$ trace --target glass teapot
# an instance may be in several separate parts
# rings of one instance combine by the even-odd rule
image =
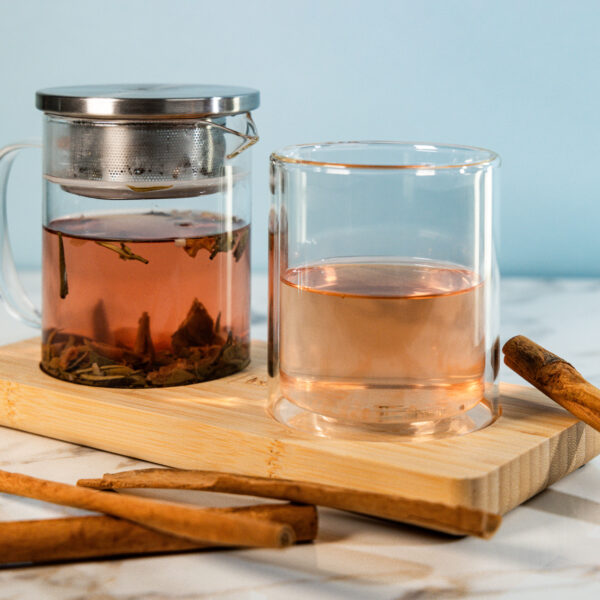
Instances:
[[[0,201],[2,208],[0,259],[0,292],[13,316],[42,329],[42,369],[53,377],[85,385],[125,387],[156,387],[193,383],[228,375],[245,367],[249,361],[251,167],[249,147],[259,140],[250,111],[259,105],[259,93],[254,89],[205,85],[119,85],[52,88],[38,91],[36,106],[44,112],[42,250],[43,297],[41,314],[30,302],[19,283],[9,243],[6,215],[6,182],[15,153],[29,144],[17,144],[0,150]]]

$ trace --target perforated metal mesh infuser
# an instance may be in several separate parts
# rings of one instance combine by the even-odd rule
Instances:
[[[213,193],[221,189],[226,167],[231,168],[227,177],[240,178],[245,175],[233,159],[259,139],[249,109],[258,106],[258,93],[244,88],[226,88],[210,86],[95,86],[80,88],[56,88],[38,92],[38,107],[47,112],[45,136],[44,171],[46,177],[72,193],[100,198],[119,199],[178,197]],[[241,107],[249,110],[240,114]]]

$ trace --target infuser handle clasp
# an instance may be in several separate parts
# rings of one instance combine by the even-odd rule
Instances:
[[[33,303],[27,295],[19,279],[10,242],[7,214],[7,198],[8,180],[13,162],[19,152],[24,149],[41,147],[41,143],[37,141],[14,143],[0,149],[0,297],[10,314],[17,319],[32,327],[41,328],[41,312]]]
[[[205,121],[205,124],[219,129],[225,132],[239,137],[244,140],[241,144],[225,157],[230,160],[234,158],[250,147],[258,142],[259,138],[256,126],[250,112],[245,113],[246,119],[246,132],[242,132],[220,124],[209,121]]]

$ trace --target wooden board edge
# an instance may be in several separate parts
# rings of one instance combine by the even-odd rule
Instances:
[[[566,429],[544,440],[525,454],[516,457],[486,474],[462,479],[462,494],[468,506],[498,513],[505,514],[582,466],[600,454],[600,433],[581,421],[577,421]]]
[[[223,442],[227,431],[222,428],[205,424],[194,425],[177,416],[161,415],[164,430],[186,432],[194,452],[185,447],[186,435],[182,437],[168,461],[159,449],[169,443],[170,436],[156,429],[150,431],[156,443],[154,448],[142,444],[149,431],[139,429],[134,436],[128,435],[127,429],[103,419],[106,402],[95,401],[85,410],[81,410],[75,394],[65,399],[73,412],[79,408],[85,434],[73,431],[59,419],[65,400],[64,394],[4,379],[0,381],[0,424],[17,429],[173,467],[188,468],[208,468],[255,475],[285,477],[348,486],[347,481],[336,480],[336,473],[328,473],[321,466],[319,453],[304,442],[299,444],[295,438],[267,440],[264,436],[238,431],[237,448],[243,443],[246,452],[217,453],[208,461],[202,457],[204,448]],[[441,478],[405,468],[390,474],[388,466],[364,459],[354,460],[353,469],[369,474],[368,483],[353,482],[357,489],[373,489],[373,484],[379,491],[400,492],[381,483],[394,475],[405,479],[402,493],[411,497],[470,506],[505,513],[600,454],[600,434],[579,422],[549,438],[543,439],[525,455],[511,460],[490,471],[467,478]],[[536,390],[514,384],[504,384],[508,396],[519,395],[557,407]],[[124,422],[144,421],[144,410],[122,406],[118,408]],[[34,424],[19,417],[23,410],[35,415]],[[16,355],[24,341],[12,345]],[[344,458],[335,454],[332,459],[339,465]],[[538,467],[545,461],[549,464],[547,469]],[[35,337],[26,343],[40,343]],[[259,353],[264,344],[259,342]]]
[[[312,444],[298,443],[296,438],[272,439],[239,431],[234,444],[227,449],[227,431],[203,423],[198,424],[177,416],[161,416],[161,429],[156,428],[146,417],[143,410],[127,406],[118,406],[118,421],[105,416],[105,403],[91,400],[78,407],[77,398],[46,391],[43,404],[39,400],[39,390],[34,386],[16,385],[0,379],[0,425],[7,427],[172,467],[220,470],[245,474],[306,480],[335,485],[349,485],[339,474],[348,466],[343,455],[330,454],[331,462],[337,464],[338,468],[324,468],[321,449]],[[454,478],[441,479],[418,471],[400,470],[391,473],[388,465],[365,459],[353,459],[351,469],[356,473],[355,484],[358,489],[401,493],[389,483],[401,479],[405,489],[402,493],[415,498],[427,497],[434,500],[460,504],[462,483]],[[74,410],[78,410],[79,428],[76,432],[70,426]],[[166,459],[161,449],[168,445],[170,457]],[[82,476],[97,476],[102,474],[82,474]],[[245,452],[236,451],[243,446]],[[140,424],[132,428],[132,423]]]

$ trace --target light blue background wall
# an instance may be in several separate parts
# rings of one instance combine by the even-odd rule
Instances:
[[[254,267],[266,268],[267,161],[270,151],[285,144],[340,139],[400,139],[450,142],[489,147],[503,155],[501,227],[501,268],[504,274],[551,275],[600,275],[600,192],[598,188],[600,116],[600,0],[406,1],[306,0],[302,2],[273,1],[111,0],[0,0],[0,144],[40,135],[40,116],[33,106],[36,88],[66,84],[121,82],[193,82],[230,83],[260,88],[263,106],[254,114],[262,137],[254,152]],[[33,153],[16,165],[11,214],[17,259],[23,267],[39,264],[40,161]]]

